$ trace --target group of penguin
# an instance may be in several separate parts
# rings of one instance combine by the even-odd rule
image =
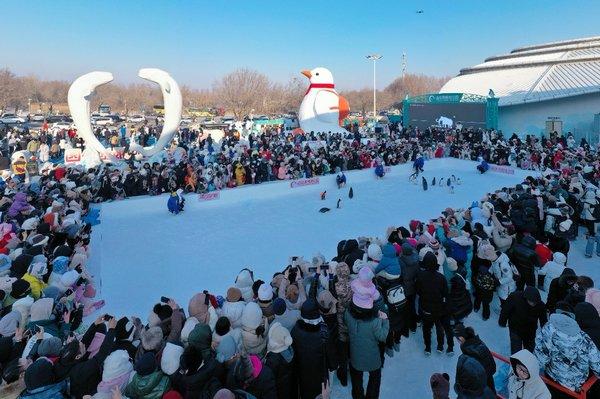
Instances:
[[[446,181],[446,185],[451,193],[455,192],[454,191],[454,185],[461,185],[461,180],[454,175],[450,175],[452,176],[448,178],[441,177],[436,183],[436,178],[434,177],[431,182],[431,187],[435,187],[436,185],[440,187],[444,187],[444,180]],[[427,179],[423,175],[422,180],[422,186],[424,191],[427,191],[429,186]],[[413,183],[417,184],[416,181]]]
[[[321,213],[325,213],[330,211],[331,209],[327,207],[323,207],[319,209],[320,214]],[[353,188],[351,186],[348,195],[349,199],[352,199],[354,196]],[[320,196],[321,200],[325,200],[326,198],[327,192],[326,190],[322,192],[321,192]],[[336,206],[337,209],[340,209],[342,201],[341,198],[338,198]]]

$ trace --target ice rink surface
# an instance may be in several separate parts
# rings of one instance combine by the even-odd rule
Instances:
[[[274,272],[284,269],[291,255],[301,255],[308,259],[318,251],[329,259],[334,256],[339,240],[361,236],[383,236],[388,226],[407,225],[411,219],[428,220],[439,215],[446,207],[465,208],[488,192],[518,183],[529,173],[517,171],[512,175],[491,172],[481,175],[475,170],[475,163],[453,159],[440,159],[426,162],[424,175],[429,182],[454,175],[462,180],[451,195],[445,184],[423,191],[422,186],[409,183],[408,176],[412,173],[410,163],[395,167],[381,180],[377,180],[372,170],[347,172],[348,186],[338,191],[333,175],[320,179],[320,185],[290,188],[290,182],[277,182],[223,191],[218,200],[202,202],[193,194],[187,195],[185,211],[177,216],[169,214],[166,206],[167,196],[143,197],[101,204],[100,223],[93,231],[90,269],[98,282],[100,295],[107,301],[104,311],[116,315],[138,315],[143,319],[162,295],[175,298],[186,311],[188,301],[194,294],[206,290],[223,296],[241,268],[252,268],[256,277],[269,282]],[[435,353],[429,358],[424,357],[422,336],[419,328],[416,335],[402,341],[400,352],[386,362],[382,376],[381,398],[430,398],[429,377],[433,372],[447,372],[453,376],[459,351],[457,344],[455,357]],[[492,350],[508,354],[508,331],[497,326],[497,315],[484,323],[479,314],[472,314],[465,323],[472,325]],[[578,273],[591,275],[597,282],[599,273],[591,267],[592,261],[584,261],[582,243],[573,244],[570,262]],[[335,397],[350,397],[350,389],[334,385]],[[327,190],[327,200],[320,201],[320,192]],[[327,214],[318,212],[321,207],[332,208]],[[337,198],[342,199],[342,209],[336,209]],[[347,198],[350,186],[354,192],[354,199]]]

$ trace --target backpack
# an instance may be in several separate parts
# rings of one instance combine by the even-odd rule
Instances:
[[[479,289],[483,291],[493,291],[497,286],[496,279],[489,272],[485,272],[483,273],[479,273],[477,276],[476,280],[476,284]]]
[[[407,301],[404,291],[404,287],[400,284],[398,284],[386,290],[386,300],[389,306],[396,310],[398,310],[404,307]]]

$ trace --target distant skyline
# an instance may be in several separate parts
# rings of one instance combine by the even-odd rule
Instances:
[[[269,0],[215,1],[104,0],[100,1],[34,1],[23,0],[2,3],[3,18],[0,27],[0,68],[8,68],[18,75],[35,75],[43,79],[70,80],[93,69],[111,71],[119,83],[144,82],[136,76],[141,67],[158,67],[169,71],[179,83],[196,88],[208,88],[223,75],[241,67],[247,67],[268,75],[272,80],[283,83],[294,77],[301,79],[300,70],[322,66],[332,70],[338,89],[345,90],[372,87],[372,63],[364,58],[367,54],[378,53],[384,56],[378,63],[378,88],[383,88],[401,73],[402,53],[407,55],[407,72],[438,76],[454,76],[464,67],[480,63],[488,56],[504,53],[521,46],[597,35],[600,1],[575,0],[567,2],[555,0],[487,1],[464,0],[446,1],[324,1],[306,0],[295,2]]]

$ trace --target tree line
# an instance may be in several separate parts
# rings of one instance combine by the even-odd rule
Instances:
[[[286,83],[273,82],[265,74],[246,68],[240,68],[215,81],[210,89],[195,89],[185,85],[181,87],[184,108],[219,108],[231,113],[238,119],[250,114],[272,114],[296,112],[307,88],[306,79],[292,78]],[[72,82],[57,80],[43,80],[33,76],[19,76],[8,69],[0,69],[0,109],[28,110],[29,104],[37,104],[44,103],[48,106],[62,104],[66,104],[68,88]],[[131,84],[109,84],[98,88],[97,93],[92,100],[92,110],[102,103],[108,104],[117,112],[133,113],[142,112],[151,112],[154,105],[162,104],[161,93],[157,86],[145,83],[133,83]],[[382,90],[378,90],[377,96],[378,109],[386,109],[392,107],[400,108],[402,100],[408,95],[415,95],[438,91],[450,77],[436,77],[419,74],[407,74],[396,79]],[[365,114],[372,109],[373,94],[372,87],[359,90],[342,91],[341,94],[349,100],[351,110]],[[31,112],[38,111],[32,108]]]

